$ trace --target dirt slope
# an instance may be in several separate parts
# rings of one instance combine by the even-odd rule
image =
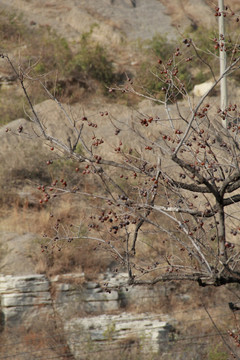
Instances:
[[[63,0],[38,0],[34,1],[20,0],[1,0],[1,6],[5,7],[10,10],[21,12],[28,22],[34,22],[38,25],[48,25],[59,34],[70,40],[77,40],[81,33],[88,31],[93,24],[98,25],[95,31],[95,37],[102,42],[112,42],[121,41],[125,36],[130,39],[144,39],[151,38],[157,31],[168,35],[172,37],[177,33],[172,25],[170,16],[166,14],[165,6],[157,0],[137,0],[137,4],[136,9],[132,7],[130,0],[115,0],[112,5],[109,0],[70,0],[67,2]]]

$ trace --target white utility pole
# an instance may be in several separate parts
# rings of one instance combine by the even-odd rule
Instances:
[[[226,65],[227,61],[226,60],[225,41],[225,37],[224,18],[223,14],[224,10],[224,0],[219,0],[219,11],[222,15],[218,17],[219,19],[219,48],[220,68],[220,77],[224,73],[226,69]],[[221,96],[220,104],[220,108],[223,112],[227,107],[228,103],[227,82],[227,77],[225,76],[221,79],[220,86],[220,98]],[[224,120],[222,120],[223,127],[227,128],[227,118]],[[220,45],[223,44],[223,46]]]

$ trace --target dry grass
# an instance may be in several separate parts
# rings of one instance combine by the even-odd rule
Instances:
[[[1,356],[6,357],[10,360],[22,359],[33,360],[40,357],[46,359],[56,358],[67,359],[73,359],[65,339],[63,328],[60,320],[55,315],[47,317],[43,315],[42,316],[35,320],[35,321],[31,328],[23,325],[17,325],[11,328],[6,328],[1,334],[0,340]]]
[[[101,248],[96,249],[96,241],[89,241],[85,239],[78,239],[68,242],[68,240],[56,241],[55,242],[48,237],[42,237],[42,239],[31,245],[31,257],[36,265],[35,270],[39,273],[47,273],[49,276],[59,274],[84,271],[87,278],[92,279],[97,277],[99,273],[104,272],[112,261],[110,254]],[[5,232],[17,232],[18,234],[33,233],[38,234],[38,238],[45,234],[53,237],[57,234],[60,236],[75,236],[78,230],[75,226],[71,229],[71,224],[85,223],[87,219],[84,202],[74,201],[70,196],[66,195],[65,197],[54,202],[54,205],[45,206],[36,208],[25,206],[19,206],[17,202],[11,210],[2,211],[2,218],[0,222],[0,231]],[[81,227],[80,234],[84,235],[87,230],[85,225]],[[54,229],[57,222],[60,223],[58,234]]]
[[[198,26],[204,24],[204,26],[212,27],[214,21],[214,11],[217,6],[218,8],[218,0],[213,1],[211,0],[201,1],[197,2],[189,0],[177,0],[173,1],[163,0],[159,1],[166,7],[166,11],[169,16],[171,16],[172,24],[176,27],[180,25],[184,28],[187,23]],[[240,8],[238,0],[228,0],[227,5],[233,12],[238,12]]]
[[[37,234],[41,234],[43,229],[48,226],[49,218],[49,209],[44,209],[40,211],[36,209],[30,209],[26,206],[22,207],[18,207],[18,203],[16,203],[11,210],[7,209],[4,211],[2,211],[2,218],[0,222],[0,231],[12,232],[12,231],[16,232],[20,235],[28,232],[32,232]]]
[[[40,273],[45,273],[50,276],[61,274],[72,273],[76,272],[78,273],[84,271],[87,280],[93,280],[97,278],[99,274],[105,272],[109,264],[109,259],[106,253],[98,254],[94,254],[92,247],[89,243],[85,243],[84,245],[77,247],[73,244],[67,245],[69,246],[59,251],[56,249],[37,256],[36,257],[37,262],[36,267],[36,271]]]

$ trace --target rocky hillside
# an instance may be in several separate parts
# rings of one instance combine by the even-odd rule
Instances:
[[[110,345],[117,359],[170,359],[223,360],[229,358],[215,326],[225,335],[228,329],[236,327],[237,316],[229,308],[228,303],[237,301],[239,297],[239,286],[221,289],[200,289],[195,285],[171,283],[149,288],[133,288],[126,285],[126,275],[104,251],[92,252],[94,247],[85,242],[68,244],[59,251],[45,252],[43,236],[54,228],[56,219],[60,219],[67,227],[80,217],[83,224],[88,213],[89,205],[86,201],[71,200],[67,196],[57,201],[55,209],[45,204],[40,206],[43,185],[51,183],[56,177],[70,177],[74,185],[78,182],[86,192],[96,185],[92,180],[76,179],[76,164],[68,159],[62,161],[59,154],[39,140],[39,133],[29,120],[20,88],[13,73],[4,61],[0,61],[0,105],[1,119],[0,138],[1,142],[0,159],[0,201],[1,205],[0,236],[0,359],[91,359],[101,359]],[[202,0],[136,0],[136,7],[128,0],[68,0],[0,0],[0,14],[9,21],[1,29],[4,48],[17,65],[19,58],[27,69],[31,51],[39,50],[43,38],[48,51],[34,54],[36,73],[43,76],[41,59],[50,53],[49,65],[54,56],[64,60],[59,68],[62,72],[60,85],[69,89],[63,96],[65,108],[76,121],[90,114],[101,120],[101,131],[108,139],[108,146],[113,147],[114,134],[109,131],[107,120],[99,114],[110,112],[113,119],[121,117],[121,121],[127,123],[134,115],[149,114],[156,117],[163,114],[163,107],[154,105],[148,100],[140,101],[133,98],[106,96],[96,78],[77,77],[77,86],[74,80],[76,73],[64,68],[72,67],[71,58],[77,54],[84,34],[91,33],[90,44],[97,43],[103,47],[106,60],[111,60],[111,67],[116,81],[122,82],[122,75],[130,74],[134,76],[146,59],[146,53],[142,52],[146,43],[140,43],[159,33],[170,41],[183,33],[186,28],[211,27],[214,3]],[[53,101],[39,95],[37,85],[29,85],[30,92],[37,112],[50,132],[66,142],[75,136],[66,118]],[[240,12],[239,1],[230,0],[231,11]],[[134,145],[134,139],[126,132],[122,136]],[[182,113],[188,112],[188,103],[181,102]],[[230,92],[236,98],[240,92],[233,87]],[[202,301],[212,313],[212,320],[202,305]],[[54,168],[45,165],[54,157]],[[49,72],[49,78],[57,65],[57,61]],[[212,98],[212,103],[218,106],[218,98]],[[53,79],[48,81],[44,75],[47,85],[52,86]],[[169,104],[169,110],[174,116],[174,108]],[[13,113],[16,120],[9,122]],[[84,335],[79,341],[79,333]],[[75,103],[69,108],[69,102]]]
[[[41,358],[62,358],[83,359],[91,353],[91,359],[99,359],[98,354],[106,354],[106,359],[110,350],[115,352],[115,357],[120,360],[123,355],[131,359],[159,359],[159,353],[162,359],[174,358],[180,360],[193,358],[199,360],[205,358],[207,351],[215,356],[219,353],[223,360],[226,356],[221,347],[215,347],[215,334],[204,309],[201,309],[199,302],[194,304],[195,295],[193,289],[175,284],[167,284],[145,288],[130,288],[126,287],[127,273],[122,273],[114,275],[108,272],[101,275],[93,281],[87,281],[84,273],[71,273],[48,277],[46,275],[0,276],[0,292],[1,304],[0,317],[1,345],[0,358],[21,359],[35,360],[37,356]],[[232,316],[231,311],[224,301],[225,294],[220,291],[207,290],[202,292],[212,317],[219,326],[224,326]],[[106,283],[114,288],[110,291],[106,291]],[[198,288],[194,287],[194,291],[198,292]],[[18,335],[18,341],[13,339]]]

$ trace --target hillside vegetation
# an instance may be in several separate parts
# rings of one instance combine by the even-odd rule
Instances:
[[[108,139],[109,149],[113,149],[111,141],[115,136],[108,127],[107,118],[108,114],[124,123],[135,117],[161,114],[162,107],[141,99],[136,93],[128,94],[123,89],[126,84],[134,85],[138,92],[159,100],[164,99],[166,91],[162,76],[162,63],[169,63],[171,67],[177,66],[178,76],[190,94],[195,84],[213,79],[213,71],[218,75],[218,64],[216,42],[216,26],[210,26],[212,3],[203,1],[150,1],[164,6],[169,19],[170,36],[162,30],[145,39],[137,38],[137,29],[124,33],[124,21],[120,6],[133,17],[134,11],[127,1],[121,3],[117,1],[114,9],[118,9],[119,23],[111,14],[109,6],[103,11],[104,2],[99,0],[99,8],[94,9],[81,0],[75,12],[82,10],[89,21],[84,25],[72,21],[71,26],[63,19],[64,12],[74,10],[72,0],[67,6],[63,0],[57,4],[51,0],[43,6],[40,0],[35,3],[25,0],[15,1],[10,8],[5,0],[0,5],[0,52],[9,55],[16,67],[20,67],[28,77],[26,84],[33,104],[41,119],[50,132],[66,142],[72,131],[66,132],[63,128],[69,121],[50,99],[46,89],[62,103],[65,110],[69,111],[74,123],[79,124],[89,113],[102,127],[102,132]],[[25,96],[11,67],[1,59],[0,66],[0,133],[1,141],[0,198],[1,212],[0,231],[1,269],[4,274],[19,274],[19,270],[29,271],[17,265],[27,259],[31,272],[44,273],[50,276],[67,273],[84,271],[87,280],[95,280],[99,274],[108,270],[115,272],[123,270],[105,248],[83,240],[72,240],[49,245],[48,238],[53,237],[57,230],[63,233],[81,225],[81,236],[85,236],[89,230],[87,224],[90,216],[102,209],[103,201],[73,198],[68,193],[58,197],[52,206],[46,195],[46,187],[54,188],[57,179],[63,189],[65,182],[73,188],[80,188],[86,193],[93,192],[98,193],[101,186],[92,176],[84,176],[88,170],[87,164],[81,164],[40,141],[38,135],[29,119],[30,110]],[[198,287],[183,284],[169,298],[169,303],[161,308],[162,312],[176,311],[179,322],[183,321],[181,312],[190,309],[197,313],[202,306]],[[223,290],[204,290],[207,306],[216,308],[215,316],[219,321],[219,326],[224,333],[235,324],[231,317],[222,318],[221,305],[227,306],[230,298],[236,300],[239,286]],[[141,234],[141,247],[138,256],[139,261],[147,257],[156,260],[154,250],[144,244],[153,244],[161,255],[166,249],[165,240],[149,232],[147,227]],[[227,25],[227,44],[230,57],[239,56],[240,51],[234,44],[240,33],[240,21]],[[228,358],[223,346],[217,347],[218,339],[217,334],[212,344],[207,346],[204,357],[209,360],[222,360]],[[173,111],[172,105],[178,100],[183,114],[188,111],[188,103],[182,100],[182,95],[177,91],[169,102],[169,110]],[[238,69],[230,79],[230,93],[234,102],[239,95],[236,85],[240,77]],[[182,329],[190,336],[194,331],[208,333],[209,327],[214,325],[210,322],[202,328],[195,323]],[[140,146],[127,133],[119,135],[119,141],[127,139],[134,149],[130,154],[137,159]],[[232,0],[228,3],[234,13],[240,11],[239,1]],[[95,141],[94,123],[89,122],[89,138]],[[33,141],[26,141],[20,136],[22,132],[26,135],[34,133]],[[195,53],[187,46],[189,39],[195,44]],[[14,239],[15,252],[10,252],[9,242]],[[116,185],[127,186],[123,175]],[[77,153],[84,154],[84,146],[78,144]],[[218,98],[211,98],[213,106],[218,107]],[[47,9],[56,15],[47,18]],[[23,236],[30,233],[34,234],[28,239]],[[150,310],[159,312],[158,305]],[[198,17],[206,9],[206,16]],[[135,187],[135,178],[129,186]],[[27,248],[25,253],[21,251],[23,246]],[[59,21],[59,32],[55,29]],[[84,27],[84,31],[80,32],[80,26]],[[145,308],[137,311],[150,311]],[[113,38],[111,43],[107,35]]]

